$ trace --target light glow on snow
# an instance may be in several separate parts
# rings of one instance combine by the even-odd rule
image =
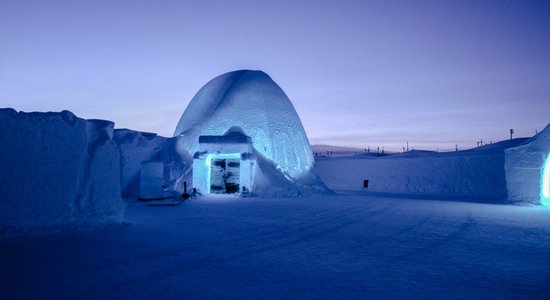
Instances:
[[[543,166],[541,184],[541,204],[546,206],[550,206],[550,153],[547,157]]]

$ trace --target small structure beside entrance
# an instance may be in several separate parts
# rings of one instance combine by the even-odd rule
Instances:
[[[255,162],[252,159],[252,147],[251,138],[245,135],[240,127],[233,127],[224,134],[220,136],[212,135],[199,136],[199,150],[194,154],[193,165],[193,183],[194,187],[201,191],[212,194],[231,194],[238,193],[244,190],[250,191],[251,184],[253,180]]]

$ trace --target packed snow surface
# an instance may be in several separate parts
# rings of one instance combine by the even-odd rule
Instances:
[[[120,175],[118,150],[112,139],[113,122],[98,120],[82,120],[66,110],[60,113],[19,113],[12,109],[0,109],[0,207],[0,235],[32,230],[39,230],[54,226],[93,224],[103,224],[121,221],[125,205],[120,195]]]
[[[174,136],[178,138],[178,152],[192,156],[198,149],[199,136],[206,135],[222,135],[233,126],[241,127],[246,135],[252,138],[253,147],[266,158],[272,161],[281,172],[293,179],[312,176],[314,161],[309,142],[299,118],[292,104],[281,88],[265,73],[260,71],[242,70],[224,74],[213,79],[200,89],[193,98],[184,112],[176,128]]]
[[[427,299],[536,299],[550,296],[550,210],[540,207],[526,207],[486,204],[370,197],[357,193],[307,198],[263,198],[209,197],[189,200],[177,207],[146,207],[136,203],[130,204],[125,215],[128,224],[103,229],[36,236],[26,236],[0,240],[0,299],[311,299],[399,299],[404,298]]]

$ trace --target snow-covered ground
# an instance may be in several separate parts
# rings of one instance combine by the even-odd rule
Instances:
[[[207,198],[191,199],[176,207],[148,207],[136,202],[130,202],[125,213],[127,223],[94,230],[61,232],[0,239],[0,299],[284,299],[457,298],[495,299],[510,298],[541,298],[550,297],[550,209],[541,206],[527,207],[430,200],[379,198],[365,195],[359,192],[307,198]]]
[[[549,152],[550,127],[527,141],[518,139],[457,153],[410,152],[388,156],[366,154],[318,158],[315,170],[308,167],[300,170],[311,176],[300,182],[290,180],[267,158],[258,159],[255,192],[264,198],[208,197],[188,200],[179,206],[147,206],[135,200],[145,186],[178,185],[189,162],[179,160],[173,148],[173,140],[128,130],[113,131],[113,122],[81,119],[66,111],[59,113],[18,113],[12,109],[0,109],[0,145],[8,145],[0,150],[0,204],[0,299],[289,299],[444,298],[550,298],[550,208],[546,206],[519,206],[477,203],[482,202],[503,203],[511,195],[522,204],[538,204],[542,169]],[[545,176],[543,194],[548,192],[549,178]],[[319,178],[338,194],[327,192]],[[368,193],[361,187],[365,179],[369,180]],[[309,145],[300,148],[310,157]],[[278,195],[310,195],[292,198]],[[121,193],[131,199],[122,200]]]

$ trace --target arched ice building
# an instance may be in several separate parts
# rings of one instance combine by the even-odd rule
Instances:
[[[276,185],[277,194],[303,194],[305,190],[317,189],[327,191],[324,185],[318,178],[314,169],[314,160],[308,139],[298,116],[292,104],[281,88],[263,71],[240,70],[221,75],[211,80],[197,92],[185,110],[173,134],[177,139],[177,150],[182,156],[193,157],[193,186],[206,193],[217,193],[232,192],[245,186],[250,190],[259,194],[268,190],[273,191],[269,186]]]

